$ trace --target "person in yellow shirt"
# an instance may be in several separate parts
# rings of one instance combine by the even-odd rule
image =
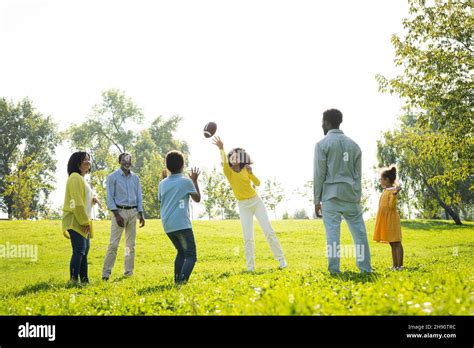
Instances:
[[[213,144],[217,146],[220,151],[224,174],[229,182],[238,203],[240,219],[243,233],[245,258],[248,271],[253,272],[255,268],[254,255],[254,238],[253,217],[256,217],[260,225],[275,258],[279,263],[281,269],[287,267],[287,263],[285,259],[284,254],[278,239],[270,223],[266,208],[252,185],[259,186],[261,181],[254,174],[251,165],[253,163],[245,150],[240,148],[236,148],[232,150],[226,155],[223,143],[219,136],[213,139]]]
[[[386,169],[381,172],[380,183],[384,190],[379,202],[379,208],[377,214],[374,235],[374,240],[383,243],[389,243],[391,247],[393,264],[392,270],[403,270],[403,260],[404,250],[401,242],[402,240],[400,218],[397,208],[397,195],[401,188],[400,186],[395,186],[396,176],[396,166],[391,166],[390,168]]]
[[[101,204],[83,177],[90,172],[91,162],[89,154],[85,152],[75,152],[71,156],[68,162],[68,177],[64,202],[63,209],[62,229],[63,235],[71,241],[72,249],[72,256],[70,262],[70,281],[77,284],[79,281],[83,284],[89,283],[88,272],[88,262],[87,258],[90,247],[90,239],[93,235],[91,213],[94,204]]]

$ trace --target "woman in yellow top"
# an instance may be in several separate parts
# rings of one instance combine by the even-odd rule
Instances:
[[[389,167],[381,172],[380,182],[384,190],[379,202],[379,209],[377,214],[374,235],[374,240],[378,242],[389,243],[392,250],[393,265],[392,270],[403,270],[403,256],[404,252],[401,242],[402,238],[401,231],[400,217],[396,205],[398,192],[402,189],[399,186],[395,187],[394,184],[396,180],[396,166]]]
[[[260,225],[275,258],[279,263],[281,269],[288,267],[283,252],[277,237],[270,223],[265,206],[252,185],[260,186],[260,180],[254,175],[251,166],[252,162],[249,156],[244,149],[236,148],[231,151],[226,155],[223,143],[219,137],[214,137],[213,142],[220,150],[224,173],[230,184],[238,203],[240,219],[243,233],[245,257],[248,271],[253,272],[255,268],[254,261],[254,240],[253,217],[256,217]]]
[[[66,191],[63,209],[62,230],[65,237],[71,240],[72,250],[72,256],[70,262],[70,281],[76,283],[80,279],[81,283],[89,283],[88,272],[88,264],[87,257],[90,246],[90,239],[93,235],[91,215],[92,208],[95,203],[100,204],[85,180],[84,176],[90,172],[91,163],[89,154],[85,152],[75,152],[71,156],[68,162],[68,178],[66,186]]]

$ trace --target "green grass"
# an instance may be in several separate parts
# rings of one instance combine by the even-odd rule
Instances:
[[[402,225],[405,251],[405,271],[392,272],[390,246],[372,242],[373,221],[367,222],[374,274],[369,276],[359,275],[353,258],[341,258],[342,276],[331,276],[326,272],[325,239],[322,221],[277,221],[273,222],[289,264],[287,269],[279,271],[260,229],[256,227],[256,274],[246,273],[239,221],[195,221],[194,227],[198,251],[198,262],[189,283],[178,289],[172,286],[173,264],[175,253],[171,243],[164,234],[160,220],[150,220],[144,229],[138,229],[136,252],[135,275],[128,279],[122,278],[124,241],[122,240],[114,272],[109,282],[101,282],[101,271],[108,242],[110,221],[97,221],[89,255],[90,285],[83,287],[71,287],[67,285],[71,249],[70,242],[62,236],[59,221],[0,221],[0,245],[13,244],[38,244],[38,259],[35,263],[28,259],[0,258],[0,315],[473,315],[472,299],[474,223],[456,226],[446,221],[403,221]],[[342,223],[342,244],[353,244],[347,226]]]

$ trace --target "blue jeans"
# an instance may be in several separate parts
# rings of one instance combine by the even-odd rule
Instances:
[[[192,229],[183,230],[167,233],[167,235],[177,250],[177,254],[174,265],[175,283],[180,284],[188,281],[192,272],[194,267],[197,260],[196,247],[195,241]]]
[[[365,224],[362,215],[363,214],[359,203],[346,202],[335,198],[322,202],[322,212],[327,242],[327,246],[328,268],[330,273],[340,273],[340,255],[338,251],[340,250],[340,226],[343,216],[346,221],[352,236],[355,246],[356,263],[361,273],[372,271],[371,264],[370,252]]]
[[[82,283],[89,283],[88,274],[88,262],[87,257],[90,247],[90,238],[86,238],[77,232],[73,230],[68,230],[70,237],[72,248],[73,253],[70,262],[70,279],[78,282],[79,276]]]

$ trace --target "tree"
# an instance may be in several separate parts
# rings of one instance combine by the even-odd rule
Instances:
[[[158,199],[158,185],[162,178],[160,174],[161,174],[164,168],[164,162],[162,157],[155,151],[151,153],[151,158],[145,162],[145,164],[140,169],[139,175],[142,188],[143,204],[147,218],[155,219],[160,218],[160,203]]]
[[[285,198],[283,189],[280,182],[279,182],[275,178],[271,179],[267,179],[264,184],[263,191],[261,196],[263,203],[271,209],[274,213],[275,219],[277,218],[276,213],[276,209],[279,204],[284,201]]]
[[[33,177],[28,179],[33,181],[29,185],[31,190],[30,194],[29,209],[33,217],[37,217],[47,205],[48,198],[53,188],[54,178],[53,174],[56,170],[56,163],[54,159],[55,149],[61,141],[61,136],[57,130],[57,126],[50,116],[45,117],[35,110],[31,101],[26,98],[17,103],[0,97],[0,209],[8,214],[9,219],[22,217],[14,214],[14,203],[15,190],[7,187],[12,181],[6,178],[12,179],[11,174],[15,170],[17,175],[34,172],[34,167],[40,162],[41,170]]]
[[[388,165],[383,149],[389,148],[395,156],[389,159],[398,164],[400,178],[406,179],[404,186],[410,189],[417,196],[418,206],[422,212],[429,212],[429,216],[434,214],[433,199],[449,214],[456,224],[461,224],[460,218],[454,207],[461,199],[460,193],[456,190],[459,180],[447,179],[440,179],[445,171],[449,171],[458,164],[452,157],[453,151],[451,139],[445,133],[423,132],[419,128],[403,126],[400,130],[396,130],[384,133],[383,138],[379,143],[379,163],[384,166]]]
[[[159,217],[159,204],[157,200],[157,190],[162,171],[164,167],[163,158],[165,154],[162,150],[174,149],[187,151],[187,147],[181,146],[181,142],[173,138],[174,132],[182,119],[178,116],[173,116],[171,122],[158,116],[149,128],[138,130],[143,120],[143,114],[140,108],[122,91],[113,89],[102,92],[102,101],[93,107],[93,111],[86,121],[81,124],[71,126],[67,133],[70,140],[72,149],[84,149],[91,154],[93,161],[91,180],[94,189],[102,200],[106,200],[106,181],[109,174],[118,167],[118,155],[123,152],[128,152],[132,155],[133,171],[141,178],[144,208],[146,216],[152,218]],[[100,217],[104,218],[104,212],[101,212]]]
[[[470,180],[473,141],[471,135],[473,130],[472,113],[473,102],[471,69],[472,63],[474,20],[472,16],[472,1],[445,1],[437,0],[428,4],[425,0],[409,0],[409,18],[403,19],[404,37],[393,35],[392,42],[395,48],[395,65],[402,68],[402,74],[391,79],[386,78],[380,75],[376,76],[381,91],[397,94],[404,100],[406,113],[411,114],[414,122],[396,131],[392,136],[385,134],[385,139],[402,151],[407,165],[413,168],[403,167],[408,171],[414,170],[429,193],[446,212],[452,217],[456,224],[462,224],[459,215],[453,208],[459,202],[459,192],[455,191],[460,184],[469,180],[469,190],[474,189]],[[427,163],[429,157],[435,163]]]
[[[158,153],[164,158],[167,153],[172,150],[176,150],[181,151],[184,155],[189,155],[189,147],[185,141],[178,140],[174,138],[174,134],[176,131],[179,124],[182,120],[181,116],[175,115],[168,119],[165,119],[161,116],[156,117],[152,123],[149,129],[150,137],[154,142],[157,148]]]
[[[221,219],[235,219],[239,217],[238,213],[236,211],[236,207],[237,203],[229,183],[227,181],[223,174],[217,173],[219,182],[215,188],[216,206],[218,207],[221,214]]]
[[[5,177],[6,184],[5,195],[12,197],[12,215],[19,219],[30,219],[38,216],[38,212],[33,209],[32,202],[34,199],[35,194],[42,190],[52,190],[53,186],[49,183],[38,180],[45,165],[42,162],[34,161],[32,157],[27,156],[18,162],[15,170],[10,174]]]
[[[367,178],[363,177],[361,181],[362,186],[361,199],[360,203],[362,211],[365,213],[365,212],[369,212],[370,208],[370,196],[371,196],[370,192],[372,185],[371,181]]]
[[[105,201],[106,197],[106,181],[107,177],[118,165],[118,155],[121,153],[131,151],[136,141],[137,135],[132,129],[137,127],[143,119],[143,114],[140,108],[122,91],[115,89],[110,89],[102,92],[102,101],[92,107],[92,112],[85,122],[81,124],[71,126],[67,132],[71,145],[72,151],[83,150],[89,152],[92,158],[92,164],[91,183],[99,198]],[[99,214],[100,219],[104,217],[104,211]]]
[[[295,211],[292,218],[298,220],[300,220],[309,219],[309,218],[305,209],[303,208]]]
[[[215,215],[215,209],[217,205],[217,199],[218,201],[216,189],[219,183],[219,174],[214,166],[211,173],[204,171],[202,175],[203,180],[204,184],[203,193],[205,197],[204,202],[205,212],[209,220],[213,219]]]

